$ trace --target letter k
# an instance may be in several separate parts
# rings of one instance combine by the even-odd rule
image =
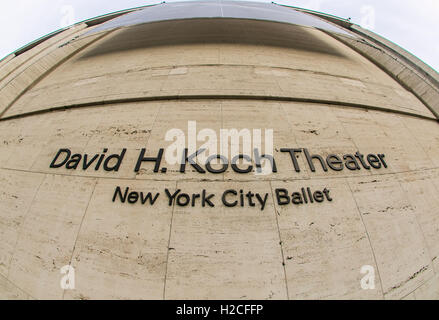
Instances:
[[[206,197],[206,190],[203,190],[202,195],[202,207],[205,207],[206,203],[211,207],[212,207],[216,206],[209,200],[212,199],[214,196],[214,194],[210,194],[210,195]]]

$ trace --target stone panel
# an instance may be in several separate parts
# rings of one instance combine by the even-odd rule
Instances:
[[[43,180],[44,175],[5,170],[0,170],[0,210],[2,217],[0,221],[0,275],[7,277],[10,264],[17,242],[19,235],[24,223],[30,207],[38,188]]]
[[[78,236],[73,256],[72,265],[75,269],[76,281],[76,291],[66,290],[65,299],[162,299],[163,295],[168,249],[168,244],[172,212],[172,207],[168,206],[164,189],[168,188],[173,193],[175,189],[175,182],[156,182],[152,185],[147,182],[121,181],[109,179],[100,179],[96,187],[84,218],[83,225]],[[151,202],[131,204],[127,202],[122,204],[119,196],[114,203],[112,198],[118,185],[125,194],[126,187],[130,188],[129,192],[144,192],[145,196],[151,192],[154,198],[156,193],[161,193],[152,208]]]
[[[199,203],[196,208],[189,207],[183,208],[175,206],[174,208],[166,286],[166,299],[185,299],[189,297],[193,299],[286,299],[285,278],[282,263],[282,256],[272,199],[268,195],[268,201],[264,212],[257,207],[240,207],[228,208],[221,204],[220,199],[221,193],[228,189],[245,190],[265,194],[270,192],[269,183],[240,184],[236,182],[224,183],[206,183],[202,186],[195,182],[179,182],[176,187],[190,193],[198,193],[205,189],[210,193],[217,194],[212,200],[216,204],[214,208],[200,208]]]
[[[387,176],[349,179],[350,186],[369,235],[371,243],[376,259],[385,297],[389,299],[397,299],[402,298],[426,281],[433,275],[433,269],[423,234],[416,217],[416,210],[403,190],[396,175]]]
[[[428,250],[427,251],[437,273],[439,266],[438,262],[439,252],[439,217],[437,208],[439,207],[438,195],[438,190],[435,186],[432,179],[438,176],[434,177],[434,172],[419,172],[406,174],[400,178],[402,187],[405,192],[407,199],[411,204],[415,212],[416,218],[423,235]]]
[[[32,299],[28,294],[24,292],[19,288],[18,288],[4,277],[0,274],[0,300],[27,300]]]
[[[63,176],[47,175],[35,196],[20,232],[15,250],[11,262],[8,279],[13,283],[38,299],[61,299],[63,292],[60,285],[62,277],[61,268],[70,263],[78,232],[96,181],[92,179]]]
[[[379,299],[383,297],[381,287],[379,273],[376,271],[375,282],[375,288],[366,290],[361,289],[361,279],[365,276],[361,272],[362,266],[372,266],[377,271],[374,257],[365,228],[348,185],[343,179],[330,179],[318,180],[305,180],[292,183],[276,182],[271,183],[274,198],[276,195],[276,189],[287,189],[290,197],[293,192],[301,192],[301,188],[309,188],[314,192],[329,189],[329,195],[332,201],[327,200],[323,203],[309,203],[280,205],[276,201],[276,213],[278,217],[281,238],[284,251],[286,270],[290,299]]]
[[[414,292],[414,297],[418,300],[439,300],[439,276],[437,275],[436,275],[425,284],[423,285],[415,291]]]

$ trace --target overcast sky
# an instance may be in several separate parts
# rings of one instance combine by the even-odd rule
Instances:
[[[274,2],[325,12],[344,18],[351,18],[353,22],[361,25],[385,37],[409,51],[437,70],[439,70],[439,0],[280,0]],[[15,0],[11,1],[5,0],[2,4],[2,9],[0,15],[0,30],[1,36],[0,59],[22,46],[44,35],[67,25],[103,14],[133,7],[156,3],[161,1],[141,0]],[[261,2],[272,2],[267,0],[254,0]],[[165,2],[176,2],[173,0],[169,0]]]

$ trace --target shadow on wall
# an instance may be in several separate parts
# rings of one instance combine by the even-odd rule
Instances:
[[[337,56],[345,57],[341,51],[315,36],[312,32],[305,27],[275,22],[232,19],[213,19],[195,19],[157,22],[133,26],[124,28],[100,42],[96,46],[80,57],[81,59],[128,50],[132,50],[160,46],[196,44],[204,43],[209,44],[221,43],[230,44],[241,44],[271,46],[286,48]]]

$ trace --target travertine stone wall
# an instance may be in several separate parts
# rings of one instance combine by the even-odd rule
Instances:
[[[244,21],[193,20],[189,21],[153,23],[117,30],[77,54],[28,91],[23,97],[4,113],[3,117],[49,109],[81,104],[97,103],[128,99],[148,99],[160,97],[225,95],[274,97],[288,99],[308,99],[329,101],[335,103],[356,104],[434,117],[422,103],[377,67],[360,55],[323,32],[309,28],[276,23]],[[201,34],[193,31],[203,30]],[[238,34],[242,38],[234,39]]]
[[[383,46],[377,47],[371,40],[359,39],[354,39],[339,35],[333,35],[335,37],[370,59],[398,81],[416,95],[431,111],[439,120],[439,102],[438,73],[423,63],[419,62],[425,69],[432,73],[426,74],[426,71],[421,69],[419,65],[410,65],[405,61],[406,57],[401,57],[389,48]],[[364,32],[368,31],[359,28]]]
[[[2,117],[14,103],[32,87],[36,85],[42,79],[64,61],[90,44],[106,34],[96,35],[80,39],[78,39],[85,31],[86,24],[80,24],[71,29],[74,30],[67,30],[39,45],[31,50],[24,53],[18,56],[0,69],[2,73],[0,85],[0,116]]]
[[[15,59],[15,55],[13,54],[9,54],[9,55],[3,58],[2,59],[0,62],[0,67],[2,67],[6,64],[10,62],[9,61],[13,59],[14,57]]]
[[[86,28],[86,24],[77,24],[74,28],[68,29],[63,32],[60,32],[58,35],[54,36],[39,44],[31,50],[26,51],[15,57],[13,59],[10,63],[2,63],[0,66],[0,70],[1,74],[0,79],[3,85],[10,82],[4,79],[8,77],[12,79],[24,71],[28,67],[33,64],[47,54],[50,50],[54,50],[61,45],[62,41],[66,42],[68,39],[69,41],[71,36],[72,38]]]
[[[266,24],[245,22],[225,24],[213,20],[211,29],[198,29],[206,22],[194,21],[145,25],[79,38],[70,44],[77,52],[27,89],[22,96],[5,110],[0,126],[0,298],[7,299],[310,299],[434,299],[438,299],[439,211],[439,127],[433,115],[422,103],[371,62],[326,34],[309,28],[271,24],[274,29],[268,33]],[[147,148],[146,156],[156,157],[159,149],[170,145],[165,139],[166,131],[177,127],[187,134],[188,121],[196,121],[198,129],[210,128],[219,135],[220,129],[274,129],[274,151],[278,172],[269,175],[239,174],[229,170],[222,174],[199,174],[194,169],[180,174],[178,165],[168,165],[168,173],[155,173],[153,164],[144,164],[138,173],[133,170],[141,148]],[[295,172],[290,159],[280,148],[307,148],[315,154],[384,153],[388,169],[349,171],[310,171],[303,156],[298,158],[302,172]],[[69,148],[75,153],[98,154],[108,147],[108,153],[127,152],[119,171],[54,169],[49,166],[59,148]],[[299,206],[277,204],[275,193],[277,187],[295,191],[303,187],[319,190],[330,188],[333,201]],[[240,189],[268,195],[266,207],[226,207],[219,201],[223,190]],[[215,207],[169,205],[163,189],[197,193],[204,189],[215,195]],[[162,193],[154,206],[112,202],[116,186],[138,191]],[[60,268],[70,264],[75,268],[76,290],[60,289]],[[375,290],[363,290],[360,285],[363,265],[371,265],[376,271]],[[227,37],[238,27],[247,36],[234,43]],[[207,35],[216,35],[211,42],[201,43],[189,30],[201,30],[200,40]],[[267,36],[283,32],[291,34],[291,42]],[[163,32],[155,40],[147,37],[157,31]],[[264,100],[263,96],[278,97],[277,101]],[[55,107],[69,107],[65,110],[49,111]],[[2,89],[0,97],[9,101]]]

